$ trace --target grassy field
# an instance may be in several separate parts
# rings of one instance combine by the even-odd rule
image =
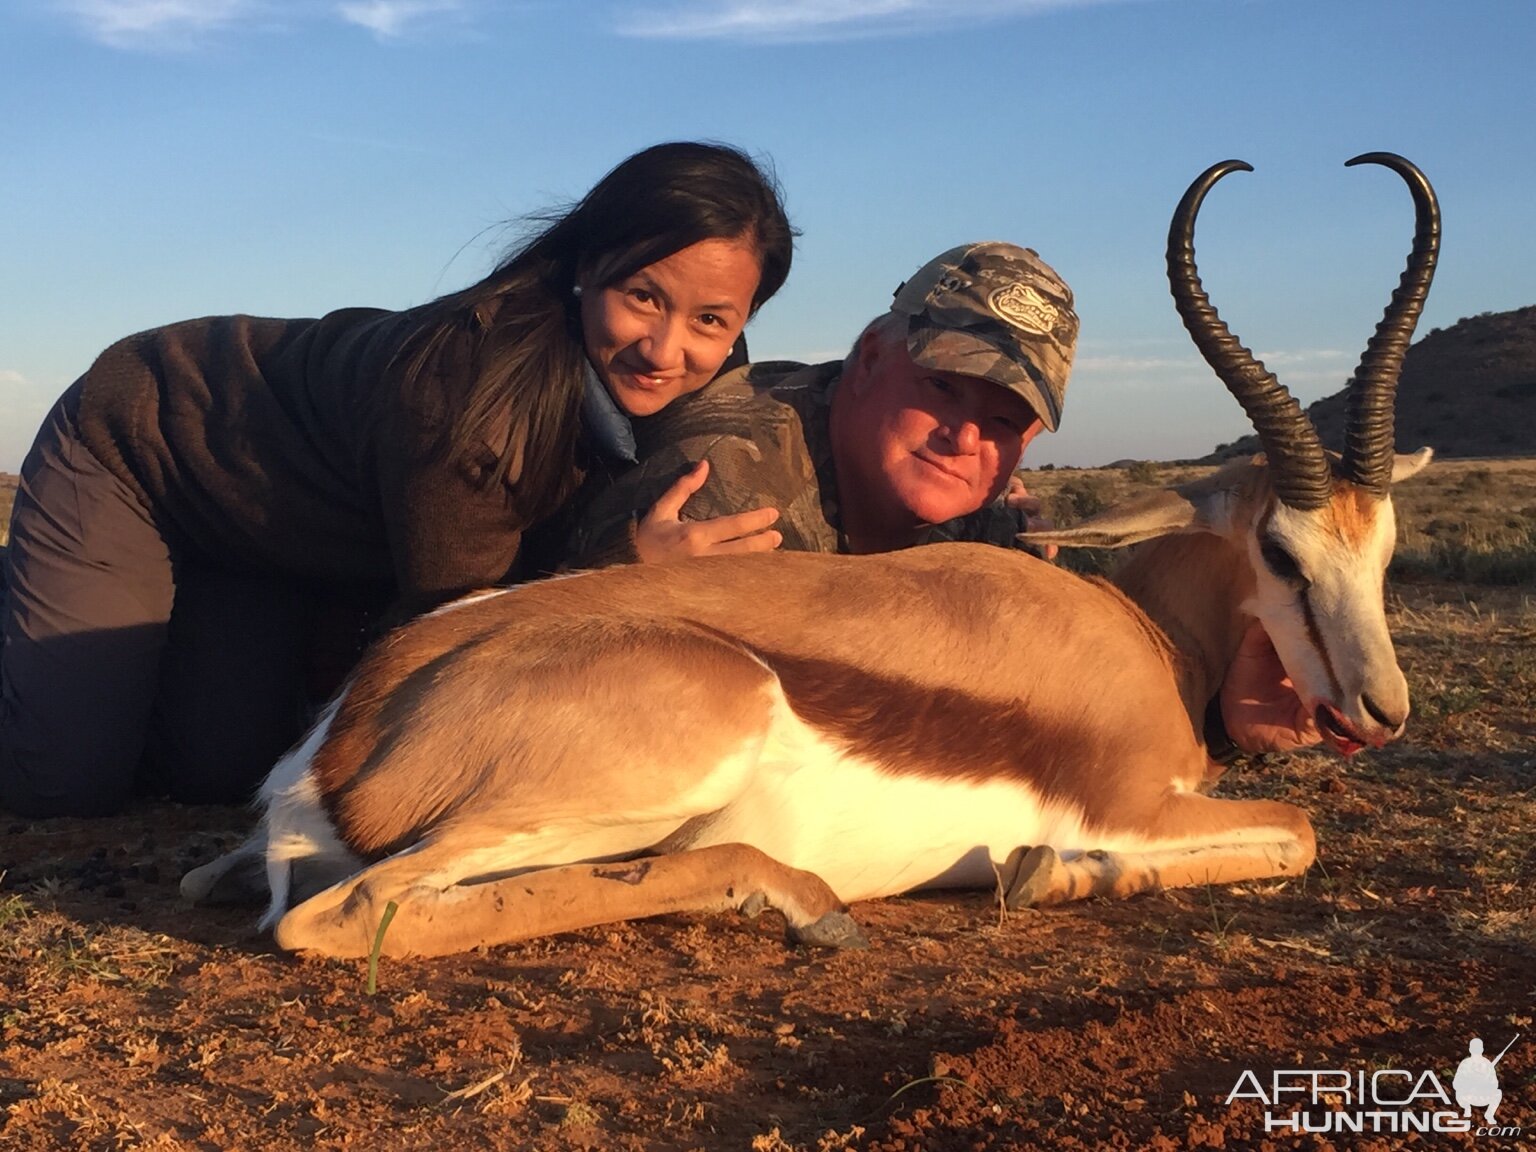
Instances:
[[[1434,580],[1508,586],[1536,582],[1536,458],[1490,461],[1452,460],[1434,462],[1419,476],[1393,489],[1399,532],[1391,576],[1406,580]],[[1024,473],[1029,489],[1043,498],[1060,525],[1068,526],[1132,494],[1148,488],[1172,486],[1211,473],[1214,468],[1141,462],[1125,468],[1031,470]],[[1071,562],[1080,570],[1105,571],[1113,564],[1112,553],[1087,550]]]

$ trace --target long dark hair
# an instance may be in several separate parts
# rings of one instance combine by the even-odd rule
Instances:
[[[775,178],[739,149],[715,143],[681,142],[651,146],[620,163],[572,207],[532,217],[541,230],[511,251],[492,273],[470,287],[432,302],[401,352],[407,395],[435,385],[446,390],[422,406],[441,415],[439,451],[455,455],[489,443],[497,464],[481,473],[485,483],[506,483],[517,511],[530,520],[551,512],[568,498],[581,478],[574,453],[586,363],[574,285],[606,286],[701,240],[745,238],[755,247],[762,270],[752,312],[779,290],[790,268],[794,235]],[[474,343],[469,378],[455,381],[436,368],[446,348],[468,330]]]

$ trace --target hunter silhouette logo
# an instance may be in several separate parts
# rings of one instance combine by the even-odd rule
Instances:
[[[1485,1108],[1484,1124],[1492,1124],[1503,1094],[1499,1086],[1496,1066],[1520,1035],[1516,1035],[1491,1062],[1483,1056],[1483,1041],[1474,1037],[1469,1043],[1469,1056],[1461,1061],[1453,1080],[1453,1088],[1457,1104],[1462,1107],[1465,1116],[1470,1117],[1474,1107]]]
[[[1459,1063],[1448,1092],[1434,1070],[1411,1071],[1396,1068],[1360,1069],[1275,1069],[1266,1082],[1251,1070],[1243,1070],[1226,1100],[1228,1106],[1241,1099],[1262,1103],[1265,1132],[1319,1133],[1469,1133],[1475,1136],[1519,1136],[1521,1127],[1494,1127],[1495,1115],[1503,1100],[1496,1067],[1519,1037],[1518,1033],[1492,1061],[1483,1056],[1483,1040],[1474,1037],[1468,1044],[1469,1055]],[[1474,1122],[1473,1109],[1482,1109],[1481,1122]]]

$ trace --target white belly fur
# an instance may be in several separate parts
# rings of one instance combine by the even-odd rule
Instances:
[[[1016,846],[1049,843],[1070,850],[1084,843],[1081,814],[1066,805],[1046,803],[1023,781],[976,782],[955,778],[894,774],[847,753],[796,717],[783,703],[747,789],[701,825],[683,848],[742,841],[784,863],[819,875],[845,901],[868,899],[926,887],[991,887],[995,882],[992,861],[1001,863]]]
[[[782,698],[770,734],[746,791],[673,845],[698,847],[735,842],[750,844],[785,864],[817,874],[846,902],[869,899],[925,888],[992,888],[998,880],[993,865],[1001,865],[1015,848],[1049,844],[1066,860],[1093,851],[1127,853],[1186,848],[1210,842],[1200,833],[1176,839],[1156,839],[1140,833],[1089,828],[1076,804],[1047,800],[1023,779],[976,781],[963,778],[894,773],[848,753],[800,720]],[[1223,842],[1287,840],[1286,831],[1256,826],[1228,832]]]

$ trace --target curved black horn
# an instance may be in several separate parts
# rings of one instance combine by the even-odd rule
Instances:
[[[1332,484],[1331,469],[1319,437],[1300,406],[1270,371],[1233,335],[1212,306],[1200,282],[1194,259],[1193,236],[1195,220],[1205,195],[1218,180],[1234,171],[1253,171],[1252,166],[1240,160],[1226,160],[1207,169],[1188,188],[1175,211],[1168,235],[1167,265],[1170,288],[1181,317],[1203,357],[1244,408],[1266,452],[1276,492],[1283,503],[1300,510],[1320,507],[1328,501]]]
[[[1402,365],[1434,274],[1440,241],[1440,216],[1436,194],[1421,170],[1401,156],[1383,151],[1354,156],[1346,166],[1368,163],[1384,165],[1398,173],[1407,182],[1415,202],[1416,226],[1413,245],[1404,273],[1350,383],[1347,399],[1347,428],[1343,462],[1344,476],[1381,497],[1388,492],[1393,464],[1395,394]]]

